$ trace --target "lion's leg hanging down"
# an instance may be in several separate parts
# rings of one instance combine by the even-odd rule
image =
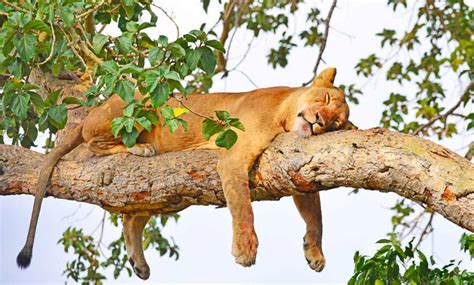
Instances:
[[[151,216],[147,215],[143,216],[139,215],[123,214],[123,227],[125,243],[125,247],[127,251],[128,255],[129,261],[136,275],[140,278],[144,280],[148,279],[150,274],[150,269],[145,259],[144,254],[142,241],[143,237],[143,230],[145,226],[149,220]]]
[[[254,228],[254,218],[251,203],[250,193],[248,185],[248,169],[246,165],[242,165],[242,159],[234,158],[220,159],[217,167],[222,183],[227,206],[229,208],[232,218],[233,234],[232,253],[235,257],[235,261],[245,267],[255,264],[258,244],[258,240]]]
[[[294,202],[299,212],[306,224],[306,233],[304,237],[304,242],[303,246],[304,250],[304,254],[309,266],[314,270],[318,272],[322,271],[325,265],[325,260],[322,248],[322,218],[319,192],[311,194],[297,195],[293,196]]]

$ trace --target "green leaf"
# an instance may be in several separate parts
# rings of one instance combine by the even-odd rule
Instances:
[[[165,107],[160,110],[161,115],[162,113],[163,118],[167,119],[165,120],[170,120],[174,118],[174,114],[173,109],[168,106]]]
[[[221,42],[217,40],[210,40],[205,42],[205,45],[212,47],[222,52],[225,52],[225,50]]]
[[[215,134],[221,132],[224,128],[224,126],[223,126],[214,120],[208,119],[208,118],[204,120],[202,126],[202,131],[203,137],[207,140],[208,140]]]
[[[208,8],[210,1],[211,0],[201,0],[203,4],[203,8],[206,13],[207,13]]]
[[[138,23],[130,21],[126,25],[126,30],[130,32],[134,33],[138,31]]]
[[[74,9],[72,5],[66,5],[68,6],[62,5],[58,5],[59,13],[59,15],[64,22],[65,24],[65,28],[69,28],[70,27],[74,24],[75,20],[75,14]]]
[[[32,31],[30,30],[35,30],[43,32],[46,32],[47,34],[51,34],[51,30],[49,26],[42,21],[40,20],[31,20],[23,28],[25,32]]]
[[[209,74],[213,74],[214,71],[216,66],[216,59],[214,54],[211,49],[210,49],[206,47],[202,47],[203,48],[200,48],[202,54],[200,59],[201,67],[205,72]]]
[[[136,142],[136,140],[139,134],[136,128],[134,126],[131,131],[132,132],[127,132],[123,129],[122,128],[121,135],[123,144],[128,147],[132,147]]]
[[[21,120],[23,120],[27,118],[27,113],[29,104],[30,96],[26,93],[19,93],[21,94],[16,94],[11,98],[10,105],[12,112]]]
[[[131,39],[127,36],[121,36],[117,38],[118,47],[121,53],[124,54],[131,52],[132,48],[132,39]]]
[[[186,55],[186,62],[189,66],[191,70],[197,69],[196,68],[200,59],[202,51],[199,49],[193,49],[195,50],[190,50]]]
[[[138,26],[138,30],[136,31],[140,31],[148,28],[155,27],[156,27],[156,25],[152,23],[148,22],[144,22],[142,23]]]
[[[243,131],[245,131],[245,127],[242,122],[240,122],[238,118],[230,118],[229,123],[230,126],[234,127]]]
[[[171,93],[169,85],[166,83],[162,84],[161,84],[156,88],[154,90],[151,94],[151,98],[152,104],[154,108],[158,108],[162,106],[168,101],[170,93]]]
[[[165,53],[164,52],[161,48],[155,47],[154,47],[149,50],[149,60],[151,65],[154,65],[158,62],[156,61],[161,61],[164,57]]]
[[[123,109],[123,115],[126,117],[132,117],[134,110],[135,104],[131,103],[133,104],[129,104],[126,108]]]
[[[215,111],[216,115],[218,118],[219,119],[223,121],[228,121],[229,117],[230,119],[230,114],[226,111]]]
[[[51,106],[56,104],[58,100],[60,94],[62,90],[63,89],[58,89],[50,93],[45,101],[47,106]]]
[[[109,60],[111,61],[106,61],[102,64],[101,69],[102,70],[106,72],[104,73],[118,74],[119,72],[120,67],[119,66],[115,61]]]
[[[162,45],[163,46],[167,46],[168,44],[168,38],[166,36],[162,35],[160,35],[158,39],[158,43]]]
[[[145,82],[149,92],[153,92],[158,85],[159,81],[160,73],[154,70],[149,72],[146,75]]]
[[[124,124],[126,132],[131,133],[134,128],[135,122],[135,118],[124,118]]]
[[[81,101],[78,99],[74,97],[67,97],[63,99],[62,102],[63,103],[70,105],[81,105]]]
[[[94,53],[98,55],[102,50],[105,45],[108,41],[108,37],[104,35],[100,34],[96,34],[93,39],[92,46],[93,44],[93,49]]]
[[[139,67],[132,63],[130,63],[125,65],[118,71],[123,74],[126,73],[139,74],[144,71],[143,70],[141,67]]]
[[[117,137],[124,126],[123,122],[124,118],[122,117],[117,117],[119,118],[114,118],[112,121],[112,132],[115,138],[116,137]]]
[[[173,119],[166,121],[166,125],[169,127],[170,131],[172,134],[177,130],[179,126],[178,121],[177,119]]]
[[[66,123],[67,119],[67,110],[64,104],[60,104],[62,105],[58,105],[51,107],[48,111],[48,120],[52,125],[58,129],[63,129]]]
[[[128,103],[129,102],[134,98],[135,85],[131,82],[127,80],[118,80],[115,86],[115,91],[124,101]]]
[[[23,35],[17,35],[13,40],[15,46],[22,60],[27,61],[29,61],[35,57],[36,53],[36,45],[38,41],[36,36],[32,34],[25,34]]]
[[[40,115],[43,111],[45,107],[45,104],[42,98],[39,94],[31,92],[29,93],[30,97],[30,102],[32,102],[36,112]]]
[[[140,126],[141,126],[149,132],[151,131],[152,124],[147,118],[143,117],[138,117],[136,121],[138,122]]]
[[[185,50],[180,45],[176,43],[173,43],[168,47],[171,52],[175,57],[180,58],[184,57],[186,54]]]
[[[228,129],[223,132],[219,134],[220,135],[216,138],[216,142],[215,142],[217,146],[229,149],[234,145],[237,140],[237,135],[234,130]]]
[[[168,79],[175,80],[179,81],[180,79],[179,74],[175,71],[170,71],[168,72],[163,76]]]

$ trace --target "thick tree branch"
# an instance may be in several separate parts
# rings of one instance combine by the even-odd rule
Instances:
[[[343,186],[393,192],[427,206],[463,228],[474,231],[474,165],[460,156],[436,144],[414,136],[378,129],[362,131],[350,131],[329,133],[308,139],[302,139],[291,133],[279,135],[256,163],[249,176],[253,200],[277,200],[281,197],[331,189]],[[48,192],[50,196],[94,204],[111,211],[124,212],[146,211],[152,213],[167,213],[181,210],[191,205],[211,205],[224,206],[225,202],[216,168],[217,155],[210,151],[198,150],[163,154],[156,157],[146,158],[124,154],[102,157],[90,156],[79,162],[62,160],[55,169]],[[0,145],[0,195],[31,194],[43,155],[23,148]]]

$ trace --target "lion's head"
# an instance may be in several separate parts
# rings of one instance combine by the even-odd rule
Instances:
[[[333,85],[336,72],[336,68],[327,68],[320,73],[314,80],[311,86],[305,90],[298,100],[297,107],[297,116],[294,122],[293,130],[303,137],[320,134],[325,132],[343,129],[349,123],[348,119],[349,115],[349,108],[346,102],[344,93],[338,88]]]

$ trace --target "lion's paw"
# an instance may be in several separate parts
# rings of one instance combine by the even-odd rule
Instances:
[[[142,144],[137,144],[130,148],[127,148],[128,151],[133,154],[138,156],[142,156],[147,157],[154,156],[156,152],[154,148],[151,144],[145,143]]]
[[[143,280],[147,280],[149,278],[150,274],[150,269],[148,265],[146,263],[140,266],[134,262],[135,261],[131,258],[129,258],[129,262],[131,265],[135,274],[141,279]]]
[[[248,231],[240,231],[235,233],[233,242],[232,253],[235,258],[235,262],[245,267],[248,267],[254,265],[256,261],[256,257],[258,244],[258,240],[254,230]]]
[[[325,258],[320,248],[316,244],[312,244],[304,243],[304,254],[310,268],[316,271],[316,272],[320,272],[324,269],[325,265]]]

